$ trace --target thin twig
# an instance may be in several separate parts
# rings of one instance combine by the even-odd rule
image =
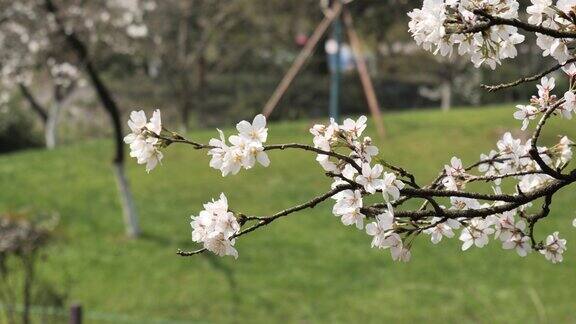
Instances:
[[[576,62],[576,58],[573,58],[562,64],[557,64],[550,68],[544,71],[532,76],[527,77],[523,77],[514,81],[508,83],[504,83],[496,85],[488,85],[482,84],[481,87],[482,87],[490,92],[498,91],[499,90],[516,86],[523,83],[528,82],[536,81],[549,74],[561,68],[567,64],[571,63]]]
[[[234,239],[249,233],[278,219],[304,209],[311,208],[331,197],[339,192],[353,188],[351,185],[340,185],[329,191],[308,201],[308,202],[283,210],[270,216],[262,217],[246,217],[247,220],[258,220],[257,223],[239,232],[231,237],[230,239]],[[176,255],[185,256],[190,256],[207,251],[203,248],[195,251],[186,251],[178,250]]]

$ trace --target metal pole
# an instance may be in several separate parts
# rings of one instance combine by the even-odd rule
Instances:
[[[333,25],[332,36],[335,41],[337,45],[337,50],[335,56],[334,65],[331,71],[330,93],[329,112],[330,117],[337,121],[339,116],[340,97],[341,79],[341,58],[342,36],[342,28],[341,15],[340,12],[334,20]],[[339,0],[333,0],[336,1],[341,1]]]

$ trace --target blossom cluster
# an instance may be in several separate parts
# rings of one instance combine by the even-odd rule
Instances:
[[[233,236],[239,232],[240,226],[234,214],[228,210],[228,202],[226,197],[222,192],[220,199],[204,204],[204,210],[200,211],[199,216],[191,216],[192,238],[194,242],[202,243],[206,249],[220,256],[224,256],[229,255],[238,258],[238,251],[234,248],[235,240]]]
[[[517,27],[507,26],[494,26],[484,32],[464,33],[462,32],[482,21],[474,14],[474,10],[482,10],[490,14],[503,18],[518,18],[519,3],[514,0],[425,0],[421,9],[415,9],[408,14],[410,18],[409,31],[417,43],[425,49],[444,56],[450,56],[456,47],[459,55],[469,55],[474,65],[478,67],[484,64],[494,69],[497,64],[501,64],[502,59],[517,57],[516,46],[524,41],[524,36],[518,33]]]
[[[50,73],[53,79],[55,84],[65,87],[65,88],[71,86],[79,77],[79,72],[77,68],[73,65],[67,62],[57,63],[50,59],[49,63],[50,69]]]
[[[531,5],[527,8],[528,18],[528,22],[535,25],[542,26],[555,30],[564,31],[573,30],[573,22],[569,16],[574,13],[574,2],[570,0],[558,0],[554,5],[552,0],[531,0]],[[537,45],[543,50],[543,56],[551,56],[561,63],[564,63],[572,57],[569,50],[569,45],[572,40],[563,38],[557,38],[537,33]]]
[[[222,131],[218,130],[220,136],[218,139],[214,138],[210,140],[209,144],[211,148],[208,153],[211,157],[210,167],[220,170],[223,176],[230,174],[234,175],[238,173],[241,168],[248,169],[253,168],[257,161],[261,165],[265,167],[269,166],[270,162],[263,145],[267,139],[268,131],[266,127],[266,120],[265,116],[260,114],[255,117],[252,123],[245,121],[240,122],[235,126],[239,133],[228,138],[230,145],[226,143],[226,140]]]
[[[540,253],[544,255],[546,259],[554,263],[563,262],[563,254],[566,250],[566,240],[559,237],[559,232],[555,232],[547,237],[545,241],[544,248],[540,250]]]
[[[571,119],[572,115],[576,108],[576,95],[572,89],[570,89],[564,93],[563,97],[559,99],[552,91],[555,87],[555,79],[552,77],[543,77],[537,86],[538,94],[533,96],[532,97],[529,105],[516,105],[517,110],[514,114],[514,118],[522,121],[522,130],[525,130],[529,126],[530,120],[534,120],[538,116],[544,113],[556,105],[556,110],[562,118]],[[569,69],[565,69],[570,76],[574,76],[573,72],[576,72],[576,67],[571,63]]]
[[[524,36],[518,33],[518,28],[509,25],[497,24],[491,25],[487,28],[475,28],[487,22],[484,17],[477,15],[477,11],[496,17],[507,19],[517,19],[519,14],[519,3],[515,0],[424,0],[422,8],[413,10],[408,14],[410,18],[409,30],[416,42],[425,49],[444,56],[450,56],[456,47],[458,55],[468,55],[476,67],[486,65],[494,69],[503,59],[516,57],[518,53],[516,46],[520,44],[525,40]],[[572,0],[559,0],[554,3],[550,0],[531,0],[531,5],[527,7],[528,22],[534,26],[547,28],[559,31],[573,31],[574,4]],[[541,48],[543,56],[551,56],[561,63],[566,63],[572,56],[570,52],[570,45],[571,39],[551,37],[537,32],[536,44]]]
[[[355,120],[348,118],[340,125],[332,119],[328,125],[316,124],[309,130],[313,137],[314,147],[328,154],[318,153],[316,160],[324,170],[330,173],[334,176],[333,188],[349,183],[354,183],[358,184],[358,189],[341,191],[331,197],[336,201],[333,208],[333,214],[340,218],[344,225],[354,225],[359,229],[364,229],[364,222],[366,215],[362,212],[363,202],[363,195],[369,195],[378,192],[382,194],[384,201],[388,202],[388,207],[386,212],[377,216],[375,222],[366,225],[366,231],[369,235],[374,236],[372,247],[381,248],[390,248],[393,260],[409,261],[411,252],[403,246],[400,236],[393,232],[393,209],[390,203],[400,198],[400,190],[404,187],[404,183],[398,179],[393,172],[384,172],[384,166],[374,162],[379,152],[378,148],[373,145],[370,137],[361,137],[366,127],[367,117],[362,116]],[[347,162],[329,153],[338,153],[337,148],[346,148],[350,151]]]
[[[453,230],[463,227],[459,238],[462,242],[462,250],[466,250],[473,246],[481,248],[488,244],[490,235],[494,234],[494,239],[501,239],[503,249],[513,249],[521,256],[526,256],[532,249],[532,245],[526,231],[526,223],[524,219],[516,220],[517,216],[524,217],[524,210],[532,204],[528,203],[516,209],[482,218],[441,220],[438,216],[431,219],[430,226],[423,232],[431,236],[431,241],[435,244],[441,241],[443,236],[450,238],[454,236]],[[497,143],[497,150],[493,150],[488,154],[481,154],[478,169],[484,175],[485,179],[491,179],[493,183],[493,190],[498,194],[502,192],[500,187],[503,175],[518,174],[514,177],[506,177],[516,181],[516,195],[533,191],[547,184],[553,178],[544,173],[540,172],[540,166],[530,157],[529,152],[532,146],[531,139],[524,143],[519,139],[514,139],[508,131]],[[460,159],[453,157],[449,165],[445,166],[442,184],[447,190],[462,190],[467,181],[474,178],[463,166]],[[558,144],[551,148],[538,147],[538,152],[542,160],[546,163],[553,166],[560,166],[569,162],[572,158],[571,141],[565,136],[560,139]],[[554,263],[562,261],[562,253],[566,250],[565,241],[558,238],[558,232],[547,238],[546,245],[539,251]],[[477,199],[458,197],[450,197],[451,209],[465,210],[486,208],[493,206],[488,204],[481,204]],[[504,203],[497,201],[493,203],[494,206]]]
[[[162,143],[158,137],[162,132],[161,115],[160,110],[156,109],[148,122],[145,111],[132,111],[128,123],[131,133],[124,137],[124,142],[130,145],[130,156],[136,158],[138,164],[146,164],[146,171],[149,172],[157,166],[161,162],[163,155],[160,150]]]
[[[480,158],[482,162],[477,169],[487,177],[494,177],[494,183],[496,187],[496,191],[500,191],[499,187],[501,180],[500,176],[508,174],[520,174],[515,178],[518,182],[516,187],[519,191],[518,194],[532,191],[548,183],[553,178],[541,171],[541,167],[530,157],[529,152],[532,146],[531,139],[524,143],[519,139],[514,139],[508,131],[497,143],[497,150],[492,150],[488,155],[482,154]],[[550,148],[544,147],[537,147],[538,154],[544,163],[550,166],[559,167],[566,165],[572,158],[572,148],[573,142],[563,135],[555,146]]]
[[[376,216],[376,221],[371,223],[366,226],[366,230],[367,234],[373,237],[371,244],[373,248],[386,249],[390,249],[392,259],[395,261],[399,261],[408,262],[411,257],[409,246],[405,246],[399,234],[395,233],[394,230],[396,226],[396,221],[394,217],[392,206],[388,204],[387,208],[383,213]]]
[[[360,138],[366,127],[367,118],[362,116],[355,120],[348,118],[340,126],[332,120],[329,125],[316,124],[309,130],[313,136],[314,147],[328,153],[333,152],[339,147],[350,148],[349,161],[344,161],[329,154],[318,153],[316,160],[324,170],[337,176],[333,186],[353,181],[362,186],[365,192],[372,194],[378,191],[382,193],[385,200],[390,202],[399,198],[400,190],[404,187],[404,183],[397,179],[395,173],[384,172],[384,167],[377,163],[372,164],[374,157],[378,155],[379,149],[372,144],[372,139],[368,137]]]

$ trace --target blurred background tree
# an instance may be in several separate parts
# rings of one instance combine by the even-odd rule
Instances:
[[[260,111],[271,93],[323,16],[321,1],[313,0],[290,2],[275,0],[241,0],[225,3],[215,0],[186,1],[112,0],[89,4],[76,0],[55,0],[68,29],[72,28],[89,49],[93,63],[114,93],[121,115],[136,107],[160,107],[169,114],[164,117],[180,125],[181,130],[231,123]],[[474,90],[479,84],[511,79],[521,72],[529,74],[547,61],[533,58],[534,49],[526,45],[520,46],[521,58],[491,74],[471,70],[468,64],[453,64],[457,58],[442,62],[417,48],[407,33],[407,11],[418,5],[418,1],[396,0],[351,1],[348,5],[354,19],[379,101],[385,110],[411,109],[440,106],[446,109],[453,105],[474,105],[515,100],[527,92],[523,88],[507,93],[490,94],[479,97]],[[37,116],[37,128],[43,130],[46,144],[51,148],[56,142],[56,125],[60,118],[61,142],[68,142],[88,137],[108,135],[109,131],[103,112],[84,108],[95,106],[97,98],[84,88],[80,77],[63,65],[78,66],[78,58],[65,49],[64,40],[54,34],[53,22],[32,16],[19,19],[17,29],[13,24],[14,19],[4,19],[1,28],[3,92],[15,95],[28,104],[19,106]],[[325,36],[272,115],[273,119],[289,119],[327,116],[329,76],[324,48]],[[367,109],[358,77],[354,71],[345,71],[343,78],[342,114],[366,113]],[[53,75],[67,73],[67,86],[62,86],[62,77]],[[69,106],[62,117],[59,106]],[[25,31],[26,39],[18,38]]]
[[[64,305],[63,296],[51,287],[40,283],[37,272],[38,263],[42,260],[41,253],[49,243],[58,221],[57,217],[44,214],[16,213],[5,213],[0,216],[0,301],[2,305],[3,315],[0,319],[8,323],[20,323],[27,324],[31,322],[30,313],[30,308],[35,302],[60,307]],[[22,305],[22,310],[17,310],[17,305]],[[50,301],[43,298],[50,295]]]

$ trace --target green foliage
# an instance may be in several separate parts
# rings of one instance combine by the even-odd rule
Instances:
[[[35,129],[33,118],[35,117],[31,112],[23,111],[21,107],[9,104],[0,106],[0,153],[3,153],[28,148],[41,146],[42,142],[41,137]]]
[[[30,204],[31,196],[37,207],[61,211],[60,227],[64,238],[51,247],[49,263],[40,270],[47,276],[57,276],[64,271],[72,276],[71,299],[82,302],[88,317],[94,319],[98,312],[130,315],[140,324],[151,318],[168,318],[185,321],[257,323],[282,322],[372,322],[483,323],[574,322],[574,277],[576,230],[569,225],[574,217],[575,190],[565,189],[555,197],[551,215],[538,230],[537,236],[542,237],[557,228],[569,241],[564,263],[553,266],[541,256],[533,254],[523,259],[492,241],[488,247],[462,253],[457,239],[443,241],[435,247],[423,236],[414,243],[413,260],[407,264],[392,263],[389,252],[371,249],[369,236],[355,229],[343,226],[332,214],[330,202],[291,216],[237,241],[240,259],[220,258],[205,254],[190,259],[175,256],[176,248],[194,248],[190,238],[189,215],[197,213],[206,201],[224,191],[233,209],[249,214],[266,215],[304,201],[327,190],[329,183],[311,155],[304,152],[270,152],[271,166],[242,172],[236,177],[221,178],[219,172],[208,168],[208,156],[185,146],[175,146],[167,150],[163,166],[147,175],[143,167],[130,160],[129,175],[140,214],[145,237],[136,241],[126,240],[114,181],[109,163],[112,145],[101,140],[47,152],[26,152],[0,158],[0,182],[11,188],[0,193],[0,209]],[[389,114],[384,116],[389,136],[384,141],[371,134],[380,147],[384,158],[415,173],[422,183],[429,182],[453,155],[461,157],[465,163],[473,162],[490,149],[506,129],[519,129],[519,122],[512,118],[513,106],[482,109],[458,109],[445,114],[435,111]],[[270,124],[270,142],[312,142],[308,130],[313,121]],[[570,122],[553,120],[544,135],[542,144],[554,143],[556,134],[566,134],[576,139],[576,131]],[[214,130],[191,133],[190,138],[205,141],[218,134]]]

